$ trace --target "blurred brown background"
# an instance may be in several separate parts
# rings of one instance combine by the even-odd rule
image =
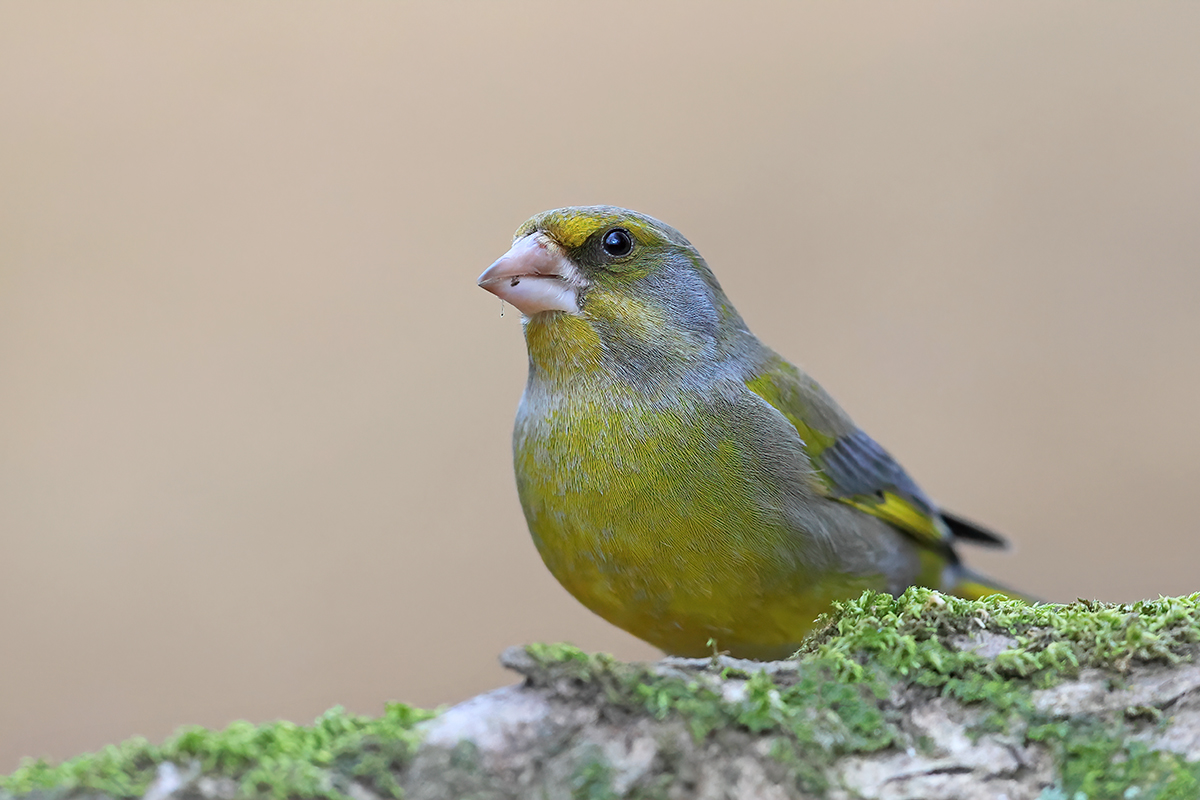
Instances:
[[[1198,590],[1200,438],[1200,4],[846,3],[775,4],[619,3],[6,3],[0,13],[0,773],[27,754],[63,757],[138,733],[159,740],[181,724],[312,717],[333,704],[374,714],[388,698],[435,706],[511,681],[494,660],[507,644],[560,639],[636,659],[656,653],[582,609],[548,576],[527,536],[511,477],[508,434],[526,370],[518,316],[474,284],[526,216],[553,206],[604,202],[634,207],[676,225],[703,251],[755,332],[816,375],[938,500],[1011,536],[1015,553],[969,553],[970,563],[1044,598],[1129,600]]]

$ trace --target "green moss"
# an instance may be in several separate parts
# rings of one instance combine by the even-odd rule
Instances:
[[[349,714],[339,708],[329,710],[308,727],[281,721],[258,726],[238,721],[219,732],[196,727],[186,728],[158,747],[139,737],[56,765],[40,760],[26,760],[11,776],[0,778],[0,790],[16,795],[53,790],[57,794],[100,792],[119,799],[141,796],[154,778],[158,765],[169,761],[183,768],[195,764],[206,774],[227,776],[237,781],[243,796],[344,798],[344,789],[355,779],[382,796],[399,797],[399,787],[394,777],[414,751],[419,741],[412,727],[434,713],[390,703],[381,717],[370,718]]]
[[[543,669],[554,671],[556,677],[566,677],[573,680],[588,681],[595,675],[623,665],[605,653],[589,654],[572,645],[564,643],[532,643],[523,649]]]
[[[1067,605],[1030,605],[997,595],[977,601],[964,600],[915,586],[899,597],[870,593],[842,605],[826,618],[824,628],[807,642],[801,653],[831,656],[840,660],[849,678],[861,674],[862,656],[869,655],[887,669],[901,675],[951,674],[982,660],[977,654],[952,647],[955,638],[985,632],[1015,638],[1014,645],[996,655],[992,666],[995,673],[1006,677],[1031,677],[1040,673],[1073,674],[1082,666],[1104,667],[1124,671],[1133,661],[1174,663],[1185,657],[1200,640],[1200,594],[1120,605],[1083,601]]]
[[[573,800],[617,800],[618,796],[613,787],[613,769],[598,746],[593,745],[586,748],[573,772],[566,783]]]
[[[1088,800],[1092,798],[1154,798],[1158,800],[1193,800],[1200,795],[1200,763],[1188,763],[1178,754],[1153,750],[1141,741],[1129,741],[1120,735],[1125,731],[1123,726],[1074,725],[1059,722],[1033,727],[1029,733],[1029,738],[1050,747],[1061,767],[1061,786],[1067,797]]]

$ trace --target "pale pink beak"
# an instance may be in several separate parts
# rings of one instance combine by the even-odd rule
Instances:
[[[577,290],[583,285],[582,277],[554,240],[542,233],[533,233],[515,242],[510,250],[493,263],[478,279],[478,285],[513,305],[527,316],[554,310],[575,314],[579,313]]]

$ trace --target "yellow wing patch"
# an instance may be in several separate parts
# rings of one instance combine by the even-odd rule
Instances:
[[[917,508],[909,501],[891,492],[885,491],[882,498],[858,496],[842,497],[833,496],[838,500],[883,520],[907,533],[919,541],[931,545],[939,545],[947,539],[947,533],[942,525],[934,518]]]

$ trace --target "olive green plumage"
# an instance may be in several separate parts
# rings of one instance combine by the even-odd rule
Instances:
[[[896,593],[915,583],[975,597],[994,590],[964,570],[952,548],[955,535],[997,545],[999,538],[939,511],[891,457],[861,430],[813,379],[769,349],[750,332],[698,252],[675,229],[647,216],[615,207],[564,208],[535,216],[517,230],[512,250],[481,277],[480,284],[522,308],[530,367],[514,430],[514,458],[519,496],[535,543],[549,569],[570,592],[599,615],[672,654],[701,655],[716,647],[742,657],[771,658],[789,654],[832,600],[854,596],[867,588]]]

